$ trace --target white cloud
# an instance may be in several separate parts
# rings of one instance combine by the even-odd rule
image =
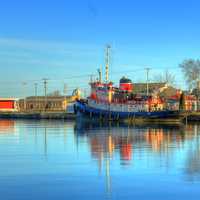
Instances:
[[[83,62],[87,63],[94,59],[96,60],[99,55],[99,46],[79,44],[78,43],[74,44],[65,42],[45,41],[35,40],[29,40],[9,38],[0,38],[0,63],[19,64],[28,64],[33,65],[33,64],[42,66],[43,65],[54,66],[58,66],[60,67],[68,65],[72,65],[83,64]]]
[[[33,40],[18,39],[10,38],[0,38],[0,47],[7,46],[5,47],[10,47],[29,50],[36,50],[47,51],[51,51],[55,52],[58,51],[61,53],[74,53],[74,51],[77,51],[77,53],[83,53],[85,54],[90,53],[94,53],[94,52],[99,50],[99,46],[97,45],[88,44],[80,43],[75,43],[63,41],[61,42],[62,41],[57,42],[57,41]]]

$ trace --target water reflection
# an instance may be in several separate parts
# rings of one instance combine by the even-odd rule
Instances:
[[[107,162],[118,157],[119,153],[120,161],[120,165],[130,165],[132,160],[145,159],[151,158],[155,163],[154,156],[159,156],[161,160],[160,160],[166,168],[170,168],[170,163],[172,161],[179,163],[179,157],[185,159],[185,165],[181,166],[188,180],[193,180],[194,176],[197,180],[198,175],[200,181],[200,144],[199,140],[200,128],[200,124],[190,124],[186,126],[182,125],[178,126],[148,125],[144,126],[131,126],[115,124],[83,123],[76,123],[75,132],[78,141],[82,138],[87,138],[88,144],[90,147],[91,154],[98,162],[99,171],[101,172],[102,164],[105,163],[107,168]],[[176,164],[172,164],[172,168]],[[133,159],[135,155],[136,159]]]
[[[82,137],[86,137],[91,148],[91,152],[93,157],[100,159],[104,156],[105,157],[112,157],[114,152],[119,149],[120,159],[126,161],[130,161],[133,157],[133,149],[138,148],[142,149],[149,148],[154,152],[163,152],[168,153],[173,144],[175,148],[180,148],[184,144],[185,140],[191,140],[194,136],[193,132],[194,126],[183,127],[175,126],[121,126],[114,124],[110,125],[106,124],[97,124],[86,123],[82,124],[76,124],[75,131],[76,136],[78,141]]]
[[[70,194],[78,199],[82,198],[81,194],[72,192],[76,190],[89,189],[86,187],[94,187],[100,184],[104,189],[101,188],[110,199],[115,199],[113,195],[120,190],[123,195],[125,190],[119,189],[125,187],[130,188],[126,192],[131,193],[132,197],[137,190],[129,190],[132,188],[138,188],[141,183],[140,189],[148,194],[153,198],[158,192],[162,193],[165,187],[165,192],[169,192],[167,188],[173,187],[172,190],[184,196],[180,191],[182,186],[188,183],[194,183],[200,187],[200,124],[191,124],[178,126],[148,125],[128,126],[124,124],[106,123],[98,123],[58,121],[46,121],[0,120],[0,155],[2,159],[0,160],[0,186],[6,183],[1,180],[7,173],[7,177],[22,177],[24,173],[37,177],[33,187],[42,178],[41,174],[51,177],[53,174],[53,179],[47,180],[54,184],[67,186],[62,190],[64,198]],[[152,181],[156,185],[149,188],[148,186]],[[91,193],[98,193],[98,188],[95,188]],[[90,198],[84,193],[86,199]],[[101,196],[100,200],[106,197]],[[15,165],[15,170],[11,167]],[[197,195],[199,190],[195,190]],[[35,195],[34,199],[39,199]],[[194,190],[194,184],[191,189]],[[9,180],[5,180],[10,184]],[[16,139],[19,142],[15,143]]]
[[[11,120],[0,120],[0,134],[5,134],[14,133],[15,131],[15,121]]]

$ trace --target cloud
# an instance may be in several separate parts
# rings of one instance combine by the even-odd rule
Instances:
[[[39,66],[45,66],[43,65],[62,67],[66,66],[67,64],[72,65],[76,65],[84,62],[87,63],[99,56],[99,46],[74,43],[74,44],[67,42],[46,41],[34,40],[29,40],[9,38],[0,38],[0,63],[9,64],[27,64]]]
[[[0,38],[0,47],[13,47],[26,50],[37,50],[54,52],[58,51],[62,53],[74,53],[74,51],[79,51],[76,53],[92,53],[99,48],[99,45],[98,45],[83,43],[74,42],[60,41],[59,42],[55,41],[35,40],[16,39],[14,38]]]

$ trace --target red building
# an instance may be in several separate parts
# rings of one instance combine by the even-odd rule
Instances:
[[[6,112],[11,111],[9,112],[17,111],[18,109],[18,99],[12,98],[0,98],[0,112],[4,111]]]

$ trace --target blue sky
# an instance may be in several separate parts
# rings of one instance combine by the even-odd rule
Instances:
[[[34,94],[34,83],[38,82],[41,95],[43,93],[41,78],[49,78],[49,92],[57,88],[61,90],[66,82],[70,93],[75,86],[86,88],[89,77],[83,75],[94,74],[99,66],[104,64],[104,48],[107,43],[112,44],[111,67],[110,71],[112,80],[117,83],[120,76],[125,75],[129,76],[134,81],[145,81],[144,69],[147,65],[152,68],[150,75],[152,80],[155,75],[161,73],[167,69],[176,75],[177,85],[184,88],[184,79],[177,65],[185,58],[199,58],[200,46],[200,30],[199,26],[200,16],[199,8],[200,2],[196,1],[173,0],[122,0],[100,0],[102,1],[94,0],[30,0],[6,1],[0,0],[0,96],[22,96],[26,93],[29,95]],[[73,76],[84,76],[79,80]],[[27,82],[27,86],[22,86],[22,82]]]

